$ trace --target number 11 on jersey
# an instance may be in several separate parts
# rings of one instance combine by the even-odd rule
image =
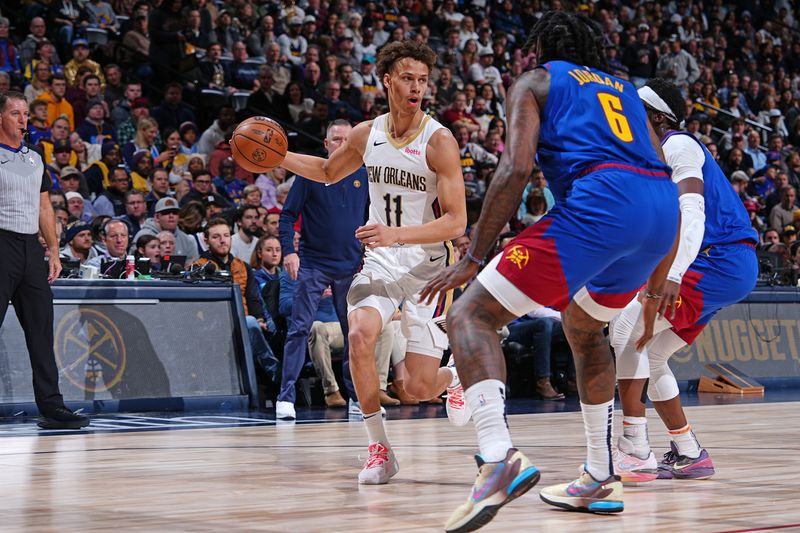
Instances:
[[[387,226],[392,226],[392,202],[394,205],[395,221],[394,225],[398,227],[401,226],[402,209],[402,196],[398,195],[393,197],[388,193],[384,195]]]

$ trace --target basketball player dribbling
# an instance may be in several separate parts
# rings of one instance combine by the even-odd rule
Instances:
[[[465,193],[457,143],[450,131],[424,113],[420,106],[436,56],[427,45],[404,40],[386,45],[378,55],[377,67],[387,92],[390,112],[354,127],[343,146],[327,159],[288,152],[282,166],[293,173],[324,183],[334,183],[365,165],[369,174],[370,212],[367,224],[357,229],[356,236],[366,247],[363,269],[354,279],[348,295],[348,318],[351,373],[364,418],[369,441],[369,455],[359,476],[359,484],[385,484],[399,469],[384,428],[379,401],[379,381],[374,360],[374,353],[378,336],[397,308],[402,307],[401,329],[407,340],[405,389],[420,400],[433,398],[448,389],[448,415],[453,423],[463,426],[469,419],[458,377],[453,364],[440,368],[440,361],[448,341],[441,328],[449,297],[430,305],[418,299],[421,288],[452,261],[454,251],[449,241],[463,234],[466,224]]]

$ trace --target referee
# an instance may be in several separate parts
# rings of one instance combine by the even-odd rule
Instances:
[[[0,95],[0,258],[0,326],[4,318],[10,301],[14,306],[24,332],[31,362],[35,400],[41,416],[39,426],[46,429],[77,429],[89,425],[88,417],[75,414],[64,405],[58,382],[58,370],[55,360],[53,326],[53,298],[49,283],[57,278],[61,270],[54,212],[47,195],[52,184],[45,174],[41,156],[22,144],[29,117],[28,105],[23,93],[8,92]],[[44,253],[37,236],[40,230],[49,250],[49,262],[45,261]]]

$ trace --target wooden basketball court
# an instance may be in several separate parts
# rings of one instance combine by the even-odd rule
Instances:
[[[103,433],[10,437],[1,440],[0,465],[2,471],[3,531],[60,531],[214,532],[249,531],[280,532],[404,532],[441,531],[450,512],[465,499],[477,472],[471,455],[477,450],[474,428],[454,428],[444,419],[390,420],[387,428],[402,467],[389,485],[360,487],[355,479],[366,451],[364,430],[361,422],[348,422],[125,433]],[[515,443],[542,469],[542,482],[525,496],[504,508],[484,531],[597,532],[701,532],[800,531],[800,506],[795,499],[798,491],[797,458],[800,447],[800,428],[796,422],[800,403],[769,403],[691,407],[686,411],[716,463],[718,475],[707,481],[664,480],[625,489],[626,511],[613,517],[562,512],[539,501],[539,488],[573,479],[583,458],[584,440],[580,412],[509,416]],[[668,444],[661,425],[650,411],[652,443],[660,455]]]

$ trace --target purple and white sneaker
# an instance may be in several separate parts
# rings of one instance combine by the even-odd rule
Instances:
[[[707,479],[715,474],[715,469],[712,461],[708,453],[705,449],[701,449],[700,455],[696,458],[690,458],[685,456],[679,455],[677,447],[674,442],[670,442],[670,451],[665,454],[662,461],[658,465],[658,479]]]

